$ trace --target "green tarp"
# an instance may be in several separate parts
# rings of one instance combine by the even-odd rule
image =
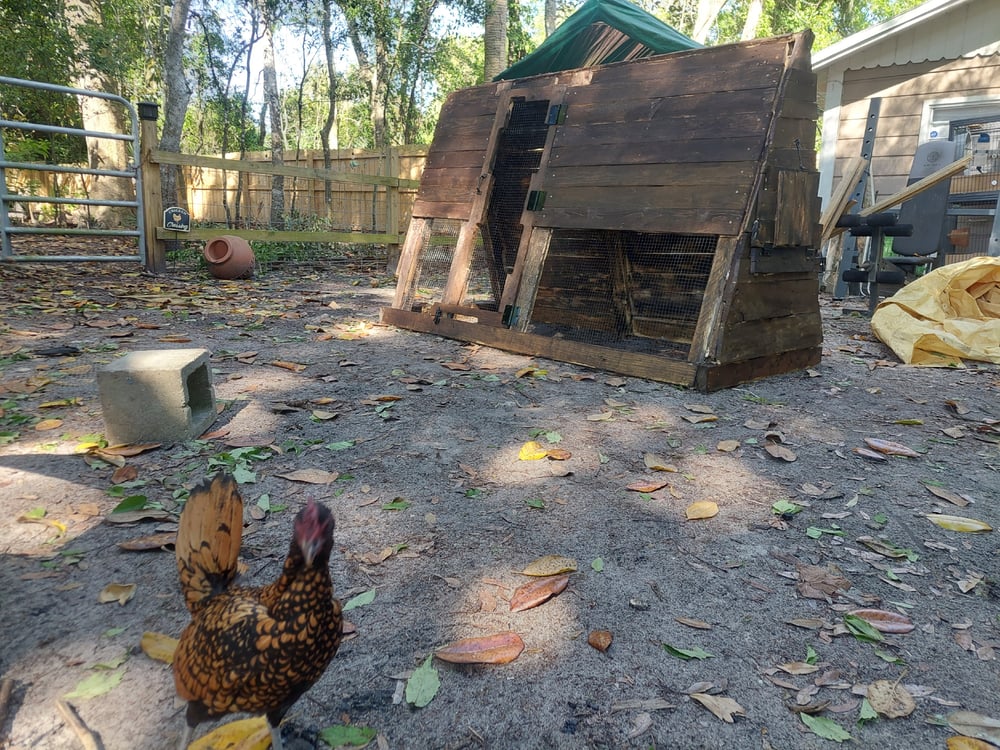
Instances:
[[[699,44],[640,8],[625,0],[588,0],[533,52],[498,75],[493,80],[504,80],[648,57],[653,55],[703,47]]]

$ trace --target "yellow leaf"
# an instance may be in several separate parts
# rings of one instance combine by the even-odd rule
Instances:
[[[526,461],[530,461],[543,459],[548,455],[548,451],[535,441],[528,441],[522,445],[518,455],[519,460]]]
[[[610,411],[589,415],[586,417],[587,421],[611,421],[615,414],[611,411]]]
[[[271,743],[270,729],[265,717],[254,717],[226,723],[189,745],[188,750],[267,750]]]
[[[718,507],[716,503],[712,501],[696,501],[687,507],[685,513],[688,520],[694,520],[705,519],[713,517],[718,514]]]
[[[160,661],[172,665],[174,653],[178,644],[178,640],[167,635],[154,632],[148,631],[143,633],[140,643],[140,647],[145,654],[152,659]]]
[[[59,419],[44,419],[35,424],[34,429],[37,431],[47,431],[59,428],[63,423],[63,421]]]
[[[662,471],[675,473],[679,470],[674,466],[670,464],[664,459],[652,453],[646,453],[644,456],[644,462],[646,467],[655,471]]]
[[[559,555],[546,555],[533,561],[521,571],[523,575],[539,577],[555,575],[563,573],[572,572],[577,570],[577,561],[571,558]]]
[[[128,601],[132,599],[137,588],[137,584],[121,584],[113,583],[105,586],[99,594],[98,599],[100,603],[108,603],[117,601],[120,605],[124,606]]]
[[[957,735],[947,738],[946,745],[947,750],[995,750],[995,746],[982,740],[974,738]]]
[[[993,528],[984,522],[974,519],[957,516],[941,514],[927,514],[927,518],[933,523],[942,528],[949,530],[960,532],[991,532]]]

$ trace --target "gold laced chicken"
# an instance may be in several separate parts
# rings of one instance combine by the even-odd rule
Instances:
[[[256,589],[234,585],[243,524],[243,503],[233,476],[222,473],[194,488],[180,517],[176,553],[181,588],[192,618],[180,637],[173,664],[176,691],[187,702],[186,723],[179,747],[185,750],[198,723],[238,711],[267,717],[273,749],[282,750],[279,724],[291,706],[322,676],[337,650],[342,636],[341,604],[334,596],[329,567],[335,522],[329,508],[311,501],[295,516],[289,552],[277,581]]]

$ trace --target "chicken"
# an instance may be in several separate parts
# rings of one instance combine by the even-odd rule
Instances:
[[[294,518],[292,544],[277,581],[261,588],[234,587],[242,532],[243,504],[233,477],[222,473],[193,489],[180,517],[176,553],[181,588],[192,619],[181,634],[172,666],[177,693],[187,702],[186,725],[179,747],[186,748],[195,727],[205,720],[237,712],[267,715],[274,750],[282,750],[279,723],[293,704],[322,676],[339,647],[342,635],[341,605],[334,595],[328,564],[333,546],[334,519],[329,509],[311,500]]]

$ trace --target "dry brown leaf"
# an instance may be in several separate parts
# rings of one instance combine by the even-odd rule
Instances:
[[[555,448],[547,450],[547,459],[555,461],[564,461],[570,459],[572,456],[571,452],[564,449]]]
[[[638,480],[627,485],[626,489],[633,491],[644,493],[649,493],[654,492],[668,485],[668,480],[655,480],[649,479],[647,480]]]
[[[544,577],[556,575],[563,573],[573,572],[578,569],[576,560],[565,556],[557,555],[547,555],[533,561],[521,571],[523,575],[538,577]]]
[[[950,713],[946,717],[949,726],[955,731],[963,735],[1000,745],[1000,720],[976,712],[963,710]]]
[[[916,458],[920,457],[920,454],[905,445],[896,442],[875,438],[864,438],[865,442],[871,449],[887,455],[892,455]]]
[[[888,460],[887,456],[881,453],[866,448],[856,447],[851,450],[852,452],[861,457],[874,461],[883,462]]]
[[[542,577],[524,584],[516,589],[510,601],[510,612],[516,612],[523,611],[540,605],[549,599],[559,594],[567,587],[569,580],[569,573],[554,576]]]
[[[714,414],[702,414],[700,415],[686,415],[682,418],[688,422],[694,424],[715,422],[718,421],[718,416]]]
[[[731,439],[729,440],[722,440],[717,443],[716,450],[722,452],[733,452],[740,448],[740,441]]]
[[[286,473],[275,475],[291,481],[313,484],[329,484],[338,479],[340,473],[313,468],[301,469]]]
[[[514,631],[508,631],[487,636],[462,639],[442,647],[435,652],[435,656],[444,661],[456,663],[506,664],[516,659],[524,649],[523,639]]]
[[[652,725],[652,716],[647,712],[642,712],[635,717],[632,728],[627,735],[628,739],[634,739],[640,736],[650,729]]]
[[[144,536],[121,542],[117,546],[126,551],[148,551],[159,550],[174,546],[176,541],[176,531],[162,532]]]
[[[283,369],[298,373],[307,369],[307,365],[288,361],[278,360],[270,363],[273,366]]]
[[[98,600],[101,603],[117,602],[123,606],[132,599],[137,589],[137,584],[121,584],[114,583],[106,585],[99,593]]]
[[[717,515],[719,511],[718,505],[712,501],[696,501],[686,508],[685,513],[687,520],[701,520],[711,518]]]
[[[931,522],[940,527],[949,530],[959,532],[974,533],[991,532],[992,528],[989,524],[976,519],[943,514],[927,514],[926,516]]]
[[[946,739],[946,750],[996,750],[996,746],[979,739],[956,735]]]
[[[104,454],[125,457],[132,457],[161,447],[163,443],[149,443],[147,444],[122,444],[104,448],[99,451]]]
[[[178,639],[159,633],[148,631],[143,633],[140,644],[142,650],[149,658],[169,664],[172,664],[174,653],[178,643]]]
[[[714,414],[714,409],[710,406],[702,404],[692,403],[690,404],[684,404],[684,408],[692,412],[700,414]]]
[[[160,509],[142,509],[142,510],[111,513],[104,517],[104,522],[114,524],[127,524],[150,520],[160,521],[171,520],[171,516],[167,511]]]
[[[738,715],[746,717],[745,709],[737,702],[729,697],[723,696],[710,695],[705,693],[695,693],[690,695],[691,699],[695,700],[712,712],[718,718],[727,723],[734,723],[734,716]]]
[[[587,641],[590,646],[603,653],[607,651],[613,640],[613,634],[607,630],[595,630],[590,632]]]
[[[225,446],[234,448],[249,447],[264,447],[272,445],[276,438],[274,435],[256,435],[254,436],[239,436],[233,437],[225,441]]]
[[[969,505],[969,501],[957,493],[947,489],[928,485],[924,485],[927,490],[939,498],[943,499],[957,506],[962,507]]]
[[[138,476],[138,468],[135,466],[125,466],[119,467],[113,472],[111,479],[112,484],[119,484],[135,480]]]
[[[708,630],[712,629],[712,625],[706,622],[700,620],[684,617],[674,617],[675,621],[686,626],[697,629]]]
[[[180,335],[168,335],[159,338],[158,341],[164,343],[189,343],[192,339],[188,337]]]
[[[604,412],[587,415],[586,420],[589,421],[612,421],[614,417],[613,410]]]
[[[859,617],[867,622],[880,632],[894,634],[904,634],[912,631],[915,626],[906,616],[900,613],[875,609],[856,609],[849,612],[849,614]]]
[[[804,662],[792,662],[778,665],[778,669],[793,675],[802,675],[813,674],[819,670],[818,666]]]
[[[52,418],[50,419],[45,419],[40,421],[33,426],[36,431],[48,431],[56,429],[62,426],[64,420]]]
[[[775,442],[769,442],[764,445],[765,450],[773,457],[788,462],[793,462],[797,459],[797,455],[790,449],[785,446]]]
[[[801,564],[797,566],[799,578],[796,588],[802,597],[824,600],[828,597],[839,595],[841,591],[846,591],[850,589],[852,584],[845,578],[835,566],[824,567]]]
[[[885,680],[880,680],[869,685],[867,692],[867,698],[873,709],[888,718],[901,718],[910,715],[916,707],[913,697],[906,688],[896,682]]]
[[[445,362],[441,365],[449,370],[456,371],[469,371],[472,369],[471,366],[466,363],[462,362]]]

